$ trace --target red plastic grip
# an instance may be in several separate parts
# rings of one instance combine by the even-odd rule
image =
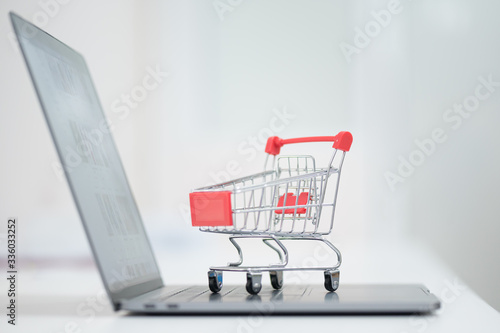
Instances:
[[[347,131],[340,131],[334,138],[334,143],[332,147],[346,152],[349,151],[353,141],[353,137],[351,133]]]
[[[279,155],[281,147],[287,144],[301,143],[312,142],[333,142],[333,148],[345,151],[349,151],[353,140],[352,134],[347,131],[343,131],[334,136],[326,136],[310,137],[287,139],[282,139],[276,136],[269,137],[265,148],[265,152],[272,155]]]

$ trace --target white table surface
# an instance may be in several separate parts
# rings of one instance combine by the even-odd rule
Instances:
[[[344,252],[341,283],[423,283],[442,300],[442,308],[433,315],[419,316],[404,315],[368,316],[222,316],[130,316],[123,312],[114,313],[106,299],[102,306],[103,288],[95,267],[91,265],[83,267],[58,263],[50,265],[25,264],[19,276],[18,318],[16,327],[8,325],[5,313],[0,318],[0,332],[69,332],[149,332],[161,330],[167,332],[278,332],[282,330],[287,332],[310,332],[321,329],[331,332],[393,332],[397,333],[450,332],[500,332],[500,314],[486,303],[471,290],[451,271],[430,252],[423,249],[417,244],[404,242],[365,245],[370,251],[359,251],[350,255],[349,246]],[[191,283],[190,277],[200,283],[206,283],[204,275],[196,278],[191,273],[179,276],[180,281]],[[178,262],[170,262],[169,266],[181,272],[186,270],[185,258],[179,258]],[[95,317],[89,310],[95,305]],[[2,306],[7,301],[2,292]],[[315,282],[322,283],[319,275]],[[88,311],[79,314],[78,309]],[[161,252],[156,257],[161,258]]]

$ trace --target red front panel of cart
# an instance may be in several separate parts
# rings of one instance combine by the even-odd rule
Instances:
[[[216,226],[232,226],[233,222],[231,206],[231,191],[222,191],[220,192],[198,192],[190,193],[190,203],[192,223],[193,226],[201,227]]]

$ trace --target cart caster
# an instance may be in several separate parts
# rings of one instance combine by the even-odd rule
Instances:
[[[222,287],[222,281],[223,281],[222,277],[222,273],[223,272],[219,271],[210,270],[208,273],[209,285],[209,289],[214,293],[219,293]]]
[[[270,271],[270,278],[272,287],[277,290],[281,289],[283,286],[283,271]]]
[[[333,292],[337,290],[339,286],[339,280],[340,274],[339,270],[325,270],[324,273],[325,280],[324,285],[327,290],[331,292]]]
[[[261,281],[262,275],[263,274],[257,274],[247,273],[247,279],[246,288],[247,292],[253,295],[257,295],[260,291],[262,287]]]

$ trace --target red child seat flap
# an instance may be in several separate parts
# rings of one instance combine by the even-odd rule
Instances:
[[[307,205],[309,198],[309,192],[303,192],[299,194],[298,202],[296,196],[292,193],[283,194],[278,201],[278,207],[293,207],[301,205]],[[302,207],[298,208],[294,208],[284,209],[284,214],[294,214],[296,209],[296,214],[302,214],[306,213],[306,207]],[[283,214],[283,210],[279,209],[274,211],[277,214]],[[286,202],[284,205],[285,197],[286,195]]]

